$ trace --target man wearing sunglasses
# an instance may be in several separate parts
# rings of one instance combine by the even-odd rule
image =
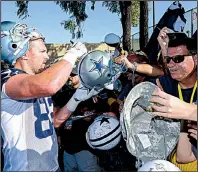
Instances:
[[[12,67],[1,72],[1,133],[3,140],[4,168],[3,171],[59,171],[58,158],[58,146],[56,134],[54,129],[62,125],[69,117],[76,108],[80,102],[90,98],[98,93],[94,90],[88,91],[82,87],[78,88],[72,97],[65,106],[58,110],[53,109],[53,104],[51,98],[67,81],[77,58],[79,58],[87,52],[85,45],[79,42],[71,47],[60,61],[45,70],[45,64],[49,58],[43,36],[35,28],[29,27],[25,24],[22,24],[9,21],[1,22],[1,59]]]
[[[167,68],[169,72],[169,75],[165,75],[156,80],[157,85],[165,92],[171,95],[179,98],[183,101],[190,103],[197,103],[197,70],[196,72],[197,66],[197,43],[196,39],[192,39],[187,37],[184,33],[169,33],[169,29],[165,27],[160,32],[158,37],[158,41],[160,45],[162,52],[163,57]],[[196,147],[191,141],[193,139],[188,132],[189,128],[188,129],[187,122],[182,122],[181,132],[180,136],[175,153],[171,154],[170,160],[179,167],[182,171],[187,169],[191,171],[196,171],[197,165],[196,157],[193,153],[192,149]],[[163,112],[167,113],[171,112],[171,101],[168,105],[163,107]],[[190,164],[184,164],[188,162]]]

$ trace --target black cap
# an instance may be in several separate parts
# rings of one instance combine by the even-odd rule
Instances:
[[[190,38],[183,32],[175,32],[173,33],[167,33],[167,34],[169,37],[169,45],[167,46],[172,47],[176,47],[182,45],[186,45],[188,50],[190,51],[192,55],[197,54],[197,37],[195,36],[191,38]]]

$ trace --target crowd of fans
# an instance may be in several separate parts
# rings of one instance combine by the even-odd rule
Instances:
[[[167,110],[153,104],[153,108],[157,111],[152,113],[156,115],[183,120],[189,120],[184,127],[189,128],[183,133],[181,129],[181,135],[176,149],[177,155],[176,160],[170,156],[170,160],[182,169],[195,170],[195,166],[186,167],[186,164],[190,162],[196,162],[196,158],[197,154],[196,149],[197,128],[195,122],[197,121],[196,116],[196,105],[190,103],[190,95],[196,80],[195,81],[196,71],[196,39],[188,39],[185,34],[178,34],[176,39],[165,43],[162,41],[168,41],[166,34],[166,27],[160,33],[158,38],[162,51],[175,52],[173,54],[168,55],[173,58],[178,56],[187,55],[187,62],[191,57],[192,62],[186,67],[185,56],[182,62],[175,62],[173,59],[166,63],[169,74],[164,76],[163,64],[153,65],[148,64],[148,60],[145,53],[139,52],[122,57],[128,65],[129,70],[121,75],[120,78],[123,88],[121,92],[104,90],[101,94],[107,94],[103,99],[99,95],[95,104],[92,99],[86,101],[81,103],[73,115],[85,114],[90,111],[94,111],[96,115],[73,122],[72,127],[68,128],[63,127],[59,129],[61,148],[64,152],[63,161],[64,171],[80,170],[84,169],[80,166],[89,161],[90,165],[84,165],[85,171],[103,170],[114,171],[114,170],[121,171],[135,170],[135,157],[129,154],[123,139],[121,141],[114,149],[106,151],[99,151],[91,149],[88,145],[85,139],[85,134],[89,126],[93,121],[97,114],[101,114],[105,112],[111,112],[115,114],[116,118],[119,118],[125,99],[132,88],[136,85],[144,81],[149,81],[158,85],[162,91],[158,90],[153,93],[153,96],[158,96],[162,98],[151,97],[151,102],[156,102],[162,105],[167,106]],[[64,86],[62,90],[53,96],[55,103],[59,101],[62,106],[69,100],[74,91],[65,86]],[[183,87],[182,92],[185,97],[184,102],[179,99],[175,84],[182,82],[187,83],[187,87]],[[171,67],[173,67],[180,63],[184,63],[179,78],[175,77],[174,72]],[[134,77],[133,79],[132,69],[135,62],[137,66]],[[188,86],[188,80],[193,78],[192,85]],[[196,91],[193,96],[193,102],[196,103]],[[161,56],[161,58],[167,58],[167,56]],[[169,45],[166,47],[163,45]]]
[[[32,98],[52,95],[52,101],[55,108],[55,112],[60,112],[54,123],[56,130],[57,139],[59,150],[59,158],[58,156],[60,170],[65,171],[131,171],[136,170],[135,164],[136,158],[129,153],[127,149],[126,144],[123,137],[117,146],[112,149],[103,151],[91,148],[86,141],[85,135],[89,127],[93,122],[96,117],[104,113],[119,120],[120,116],[126,97],[134,86],[144,81],[154,82],[160,89],[153,92],[153,95],[150,100],[152,102],[153,114],[159,116],[181,120],[181,131],[178,143],[174,150],[169,157],[168,160],[177,166],[182,170],[192,171],[196,170],[197,158],[197,109],[197,76],[197,42],[195,38],[189,38],[183,33],[175,33],[174,39],[169,39],[167,28],[163,28],[158,37],[158,41],[161,48],[160,64],[150,65],[146,53],[137,52],[133,54],[125,55],[116,58],[114,63],[124,62],[128,68],[127,72],[122,74],[119,78],[122,84],[122,88],[121,92],[103,89],[97,96],[93,95],[79,102],[75,108],[71,107],[71,98],[73,103],[73,95],[77,95],[74,99],[79,98],[76,93],[78,90],[80,83],[79,75],[67,73],[63,76],[59,77],[55,75],[59,81],[63,80],[55,92],[48,94],[43,92],[41,87],[40,94],[32,93],[17,93],[12,90],[11,85],[15,82],[11,78],[6,79],[3,72],[2,81],[3,101],[11,97],[10,106],[15,106],[13,100],[15,98],[21,101],[31,100]],[[65,64],[58,63],[51,66],[53,73],[65,72],[60,70]],[[72,121],[70,110],[72,113],[72,117],[92,113],[94,115]],[[65,108],[67,106],[68,114],[64,119],[59,115]],[[7,64],[1,63],[2,71],[10,68]],[[22,79],[13,75],[12,76],[19,80],[26,80],[24,72],[21,75]],[[6,169],[9,169],[8,154],[5,158]],[[15,68],[20,67],[25,63],[17,62]],[[65,57],[66,61],[73,62],[69,57]],[[2,110],[6,111],[6,104],[3,104]],[[26,61],[29,56],[21,55]],[[69,52],[71,56],[74,54],[74,50]],[[68,69],[71,71],[73,67],[68,65]],[[156,103],[161,104],[161,106],[156,105]],[[37,82],[40,81],[38,76]],[[62,83],[67,80],[66,84]],[[167,75],[164,71],[168,71]],[[45,77],[48,75],[45,72]],[[27,84],[25,81],[23,84]]]

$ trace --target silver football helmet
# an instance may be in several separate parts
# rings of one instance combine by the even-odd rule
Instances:
[[[118,90],[120,89],[115,87],[120,84],[116,82],[115,82],[122,72],[124,72],[127,70],[124,64],[118,64],[114,63],[112,57],[111,59],[110,55],[104,52],[99,50],[95,50],[90,52],[81,59],[78,65],[78,74],[80,78],[80,80],[83,86],[89,89],[95,88],[97,90],[104,88],[110,89],[109,85],[111,85]]]
[[[17,23],[10,21],[5,21],[1,22],[1,60],[11,65],[13,65],[15,64],[17,59],[21,57],[26,53],[29,48],[29,42],[30,40],[39,39],[45,39],[37,29],[33,27],[29,27],[25,24]]]

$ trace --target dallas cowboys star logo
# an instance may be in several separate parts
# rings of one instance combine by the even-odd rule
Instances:
[[[104,117],[100,120],[100,122],[101,120],[100,125],[104,122],[105,122],[109,123],[108,119],[110,118]]]
[[[99,74],[101,78],[102,74],[102,72],[101,74],[103,68],[104,69],[108,67],[104,65],[103,62],[103,56],[97,61],[93,59],[90,59],[94,65],[93,67],[89,72],[95,71],[96,70]]]

